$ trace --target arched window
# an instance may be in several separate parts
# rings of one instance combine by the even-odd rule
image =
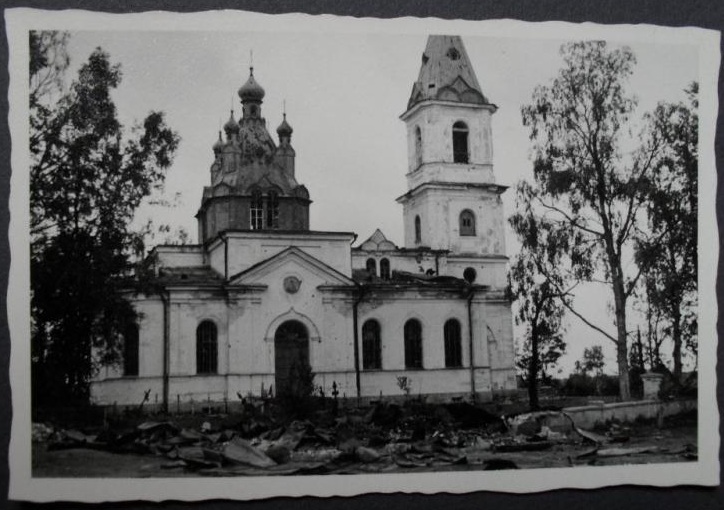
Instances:
[[[123,334],[123,376],[135,376],[139,375],[139,330],[137,325],[133,324],[129,324],[126,328]]]
[[[475,236],[475,216],[473,212],[469,210],[465,210],[460,213],[459,220],[459,231],[461,236]]]
[[[422,163],[422,137],[421,130],[418,125],[415,129],[415,155],[416,167],[419,167]]]
[[[453,126],[453,161],[456,163],[469,163],[468,144],[468,127],[464,122],[458,121]]]
[[[423,368],[422,353],[422,328],[420,322],[415,319],[410,319],[405,323],[404,328],[405,365],[406,368]]]
[[[373,258],[368,258],[366,262],[366,269],[369,274],[372,275],[376,276],[377,275],[376,266],[376,260]]]
[[[381,350],[380,327],[379,323],[375,320],[369,320],[364,323],[362,330],[363,369],[382,369],[381,358]]]
[[[414,222],[415,238],[415,243],[419,244],[420,242],[421,244],[421,220],[419,215],[418,214],[415,218]]]
[[[380,262],[380,277],[385,280],[389,280],[391,276],[390,266],[390,262],[388,258],[383,258]]]
[[[460,322],[455,319],[449,319],[444,326],[444,338],[445,360],[445,366],[449,368],[452,367],[462,367],[461,330]]]
[[[198,374],[213,374],[217,373],[218,358],[217,335],[217,328],[213,322],[206,320],[201,323],[197,328],[196,337],[196,365]]]
[[[267,222],[266,227],[272,229],[277,229],[279,225],[279,201],[277,192],[273,191],[269,191],[267,199],[267,209],[266,218]]]
[[[253,230],[260,230],[264,228],[264,214],[263,199],[260,190],[255,190],[252,194],[250,205],[250,228]]]

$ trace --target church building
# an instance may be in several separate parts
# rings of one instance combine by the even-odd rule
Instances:
[[[407,188],[397,200],[403,208],[404,240],[400,247],[378,230],[354,248],[355,233],[312,230],[309,223],[310,193],[296,173],[292,129],[285,116],[277,129],[278,143],[269,133],[261,110],[265,93],[252,72],[238,92],[243,107],[240,120],[230,117],[213,148],[209,187],[205,186],[197,216],[199,245],[157,245],[148,256],[154,291],[128,293],[139,315],[124,336],[123,363],[102,368],[91,387],[92,401],[101,404],[138,405],[147,391],[160,403],[237,400],[238,396],[293,393],[303,373],[314,374],[314,385],[330,396],[333,386],[349,399],[412,394],[439,400],[460,397],[488,400],[516,390],[511,306],[506,296],[505,220],[501,196],[506,188],[494,182],[491,119],[497,108],[482,92],[460,36],[429,36],[406,111],[400,116],[407,129]]]

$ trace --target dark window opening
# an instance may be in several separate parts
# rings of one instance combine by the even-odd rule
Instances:
[[[415,149],[416,167],[419,167],[422,163],[422,137],[420,128],[416,126],[415,133]]]
[[[468,127],[464,122],[458,121],[453,126],[453,161],[456,163],[469,163],[468,144]]]
[[[422,328],[420,322],[415,319],[410,319],[405,323],[404,330],[405,363],[405,367],[414,369],[423,368],[422,351]]]
[[[139,375],[139,333],[138,326],[134,324],[129,324],[123,334],[123,376],[135,376]]]
[[[472,283],[476,280],[477,274],[477,273],[475,269],[471,267],[467,267],[464,271],[463,273],[463,277],[468,283]]]
[[[196,365],[198,374],[213,374],[217,373],[218,358],[217,335],[217,329],[214,323],[210,321],[204,321],[197,327],[196,338]]]
[[[264,214],[263,199],[261,193],[257,190],[253,192],[250,207],[250,228],[253,230],[260,230],[264,228]]]
[[[377,272],[376,271],[376,260],[372,258],[368,258],[366,262],[366,271],[372,275],[376,276]]]
[[[267,213],[266,217],[267,223],[267,228],[276,229],[279,227],[279,203],[278,194],[272,190],[268,195],[267,202]]]
[[[459,219],[459,230],[461,236],[475,236],[475,217],[471,210],[465,210],[461,212]]]
[[[383,258],[380,262],[380,277],[383,279],[388,280],[391,278],[390,263],[389,259],[385,258]]]
[[[415,239],[415,243],[419,244],[420,242],[421,244],[421,220],[419,215],[417,216],[416,216],[414,221]]]
[[[363,354],[363,369],[382,369],[381,356],[381,349],[380,326],[378,322],[374,320],[369,320],[364,323],[362,330],[362,334],[363,344],[362,348]]]
[[[444,339],[445,361],[445,366],[449,368],[462,366],[461,332],[460,322],[455,319],[449,319],[444,326]]]

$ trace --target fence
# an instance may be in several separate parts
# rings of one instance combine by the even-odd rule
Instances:
[[[630,422],[640,419],[660,419],[664,417],[678,414],[697,409],[697,399],[683,399],[681,400],[667,401],[649,400],[612,403],[604,403],[584,406],[563,408],[563,411],[570,416],[578,427],[590,429],[598,425],[602,425],[613,421]]]

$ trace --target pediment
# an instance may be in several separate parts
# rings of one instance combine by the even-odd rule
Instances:
[[[315,286],[321,285],[338,286],[354,286],[356,282],[298,247],[291,247],[261,262],[230,278],[229,285],[262,285],[278,278],[278,275],[290,273],[301,275],[303,279],[314,283]]]

